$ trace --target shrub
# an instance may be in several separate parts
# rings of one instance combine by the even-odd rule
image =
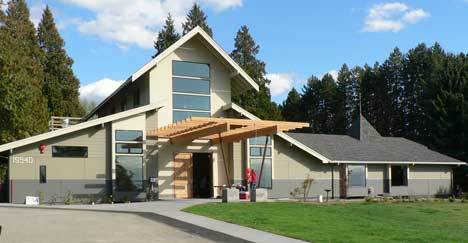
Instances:
[[[73,202],[73,193],[71,191],[67,191],[67,194],[65,198],[64,203],[66,205],[71,205]]]
[[[309,196],[310,189],[312,184],[314,181],[314,179],[309,175],[311,174],[307,174],[305,179],[304,180],[300,185],[300,186],[295,188],[290,194],[292,197],[297,198],[298,196],[302,196],[303,201],[306,201]]]
[[[455,198],[452,196],[451,195],[448,199],[449,202],[455,202]]]

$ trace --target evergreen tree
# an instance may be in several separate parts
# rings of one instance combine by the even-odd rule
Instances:
[[[187,34],[189,32],[197,26],[200,26],[206,33],[212,37],[213,36],[213,32],[207,22],[207,17],[201,8],[199,4],[195,3],[194,3],[186,18],[186,22],[182,24],[183,30],[183,35]]]
[[[403,81],[403,55],[397,47],[392,52],[387,60],[381,66],[380,70],[383,80],[386,83],[389,93],[386,95],[391,99],[390,104],[391,104],[389,112],[390,114],[387,119],[389,120],[388,135],[395,136],[403,136],[403,116],[404,116],[401,98],[403,94],[403,90],[404,86]]]
[[[313,76],[309,78],[307,83],[304,87],[303,92],[303,101],[301,108],[305,114],[307,120],[311,125],[311,132],[329,134],[335,134],[338,126],[339,117],[340,113],[344,114],[339,106],[342,106],[337,98],[339,94],[337,85],[332,76],[327,73],[321,80]]]
[[[282,116],[285,120],[290,121],[303,121],[305,120],[304,115],[301,111],[300,104],[301,106],[301,97],[297,90],[293,87],[290,92],[288,94],[287,98],[282,104],[280,108],[282,112]]]
[[[43,63],[45,77],[43,89],[43,94],[47,97],[49,113],[55,116],[80,116],[84,115],[84,111],[79,102],[79,81],[75,76],[72,69],[73,60],[67,54],[64,48],[64,42],[59,33],[56,27],[52,13],[48,6],[43,13],[42,18],[38,28],[38,38],[39,44],[44,54]]]
[[[259,47],[250,34],[247,26],[242,26],[240,30],[237,33],[235,40],[235,49],[232,51],[231,56],[250,76],[254,80],[259,84],[259,92],[250,90],[232,98],[234,102],[260,118],[262,119],[281,120],[281,112],[278,107],[274,102],[271,102],[271,97],[269,87],[268,89],[269,80],[265,78],[266,71],[265,70],[265,63],[257,58],[257,54],[259,53]]]
[[[170,46],[180,39],[180,35],[176,32],[174,22],[170,13],[169,13],[162,30],[160,30],[158,34],[157,39],[154,44],[154,48],[156,49],[156,53],[152,57],[154,58]]]
[[[38,45],[34,26],[30,19],[28,8],[24,0],[12,0],[9,3],[0,32],[0,115],[0,143],[5,143],[37,134],[46,131],[48,123],[47,102],[42,94],[43,78],[43,69],[41,63],[42,53]]]
[[[427,131],[427,125],[424,119],[425,115],[420,102],[423,95],[423,89],[422,87],[423,83],[430,79],[432,74],[432,63],[430,49],[424,44],[419,44],[416,48],[409,50],[404,60],[403,75],[403,82],[404,86],[402,98],[402,106],[404,114],[403,120],[404,124],[404,136],[412,140],[424,143],[426,141]]]
[[[337,133],[343,133],[350,127],[353,120],[358,113],[359,103],[358,85],[359,87],[359,69],[350,70],[346,64],[343,64],[338,74],[337,82],[338,84],[338,96],[340,104],[340,109],[342,109],[342,114],[339,114],[339,118],[337,130]]]

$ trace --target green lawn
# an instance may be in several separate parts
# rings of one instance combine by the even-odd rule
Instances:
[[[269,202],[267,203],[213,203],[198,205],[184,209],[184,211],[254,228],[295,238],[316,242],[378,242],[382,241],[389,242],[468,242],[468,203],[431,202],[403,203],[356,203],[319,205],[310,203],[282,202]]]

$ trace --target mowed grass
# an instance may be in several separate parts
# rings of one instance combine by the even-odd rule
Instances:
[[[430,202],[424,203],[420,202],[414,203],[370,203],[320,204],[292,202],[267,202],[263,203],[212,203],[194,206],[184,209],[184,211],[265,231],[313,242],[468,242],[468,203]]]

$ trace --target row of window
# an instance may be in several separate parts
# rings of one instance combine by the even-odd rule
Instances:
[[[115,151],[116,155],[115,159],[116,169],[116,180],[117,190],[122,191],[141,191],[143,188],[143,131],[135,130],[117,130],[115,133]]]
[[[349,186],[354,187],[366,187],[366,172],[365,165],[348,165],[348,180]],[[408,186],[408,166],[404,165],[391,165],[391,186]]]
[[[175,122],[186,119],[190,117],[209,117],[211,108],[210,99],[210,68],[209,64],[178,61],[173,61],[172,66],[173,67],[172,74],[172,84],[173,88],[172,92],[173,106],[173,122]]]

